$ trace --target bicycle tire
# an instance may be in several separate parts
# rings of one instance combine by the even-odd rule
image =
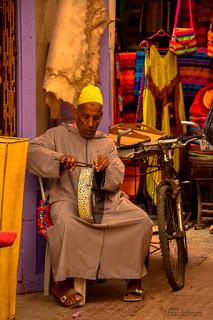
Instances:
[[[185,264],[189,263],[188,262],[188,254],[187,239],[185,234],[184,238],[184,242],[185,256]]]
[[[160,186],[157,195],[158,227],[160,243],[160,247],[162,255],[165,272],[170,285],[174,291],[177,291],[184,287],[185,269],[185,259],[186,255],[185,246],[185,233],[179,230],[177,214],[177,205],[180,200],[181,195],[179,190],[174,198],[172,184],[165,183]]]

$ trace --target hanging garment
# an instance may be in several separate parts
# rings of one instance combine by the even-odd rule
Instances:
[[[185,115],[183,93],[177,67],[177,58],[169,50],[165,56],[161,56],[154,45],[152,45],[149,53],[146,53],[145,64],[147,79],[146,86],[144,90],[143,103],[143,109],[144,123],[152,126],[169,134],[179,135],[182,134],[182,127],[180,121],[185,119]]]
[[[165,56],[161,56],[156,47],[152,45],[149,52],[146,53],[145,62],[145,69],[146,85],[144,89],[143,102],[143,123],[146,124],[170,134],[177,136],[182,134],[182,129],[181,120],[185,120],[185,112],[183,95],[182,86],[178,72],[177,63],[177,59],[175,55],[168,51]],[[161,180],[161,174],[159,171],[152,174],[147,174],[147,188],[148,192],[152,197],[157,182]],[[175,151],[174,160],[175,169],[179,170],[179,153]],[[153,165],[157,164],[156,159],[153,163],[153,158],[150,156],[150,161]]]
[[[82,88],[89,83],[96,84],[99,82],[100,45],[101,39],[105,28],[108,22],[108,18],[106,8],[103,0],[98,0],[90,1],[80,0],[76,1],[72,0],[62,0],[58,2],[57,15],[51,40],[48,55],[45,71],[45,76],[43,85],[46,95],[46,103],[49,105],[52,119],[56,119],[60,117],[60,110],[61,100],[72,104],[76,104],[77,98]]]

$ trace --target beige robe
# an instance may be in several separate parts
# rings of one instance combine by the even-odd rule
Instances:
[[[144,262],[150,245],[153,224],[148,215],[141,209],[129,201],[127,195],[120,191],[119,187],[123,180],[124,174],[124,166],[117,154],[116,146],[113,141],[104,134],[98,131],[93,139],[84,139],[79,133],[77,128],[66,125],[61,125],[49,130],[41,136],[34,139],[30,142],[28,156],[28,170],[35,175],[53,179],[50,190],[51,216],[54,225],[48,229],[47,234],[51,257],[53,274],[56,281],[61,281],[69,277],[74,278],[78,277],[87,279],[106,278],[135,279],[142,278],[146,273]],[[83,168],[77,167],[71,173],[67,170],[60,170],[60,158],[62,154],[69,154],[74,156],[77,161],[92,163],[97,154],[97,149],[100,154],[108,155],[109,163],[101,187],[104,192],[105,198],[99,200],[96,216],[97,224],[91,224],[81,219],[78,214],[77,197],[77,190],[80,172]]]

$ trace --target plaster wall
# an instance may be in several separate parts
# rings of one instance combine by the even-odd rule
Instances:
[[[35,0],[35,21],[36,43],[36,134],[39,135],[47,129],[49,125],[49,110],[48,106],[44,102],[44,90],[42,89],[44,77],[45,67],[46,60],[48,52],[48,47],[50,42],[56,14],[57,4],[57,0],[45,0],[47,1],[39,0]]]

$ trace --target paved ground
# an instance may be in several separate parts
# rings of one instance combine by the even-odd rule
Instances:
[[[168,284],[162,264],[162,259],[159,251],[150,256],[149,272],[144,279],[144,287],[146,291],[145,302],[140,302],[128,303],[122,302],[122,294],[125,287],[125,282],[120,280],[107,281],[100,284],[91,284],[87,286],[87,302],[85,306],[78,308],[64,308],[57,304],[51,294],[49,297],[43,297],[42,292],[22,295],[17,295],[17,303],[16,320],[55,320],[74,319],[77,315],[79,320],[135,320],[172,319],[176,320],[180,319],[185,320],[191,319],[202,320],[208,320],[213,319],[213,235],[209,234],[208,229],[199,230],[189,229],[187,233],[189,253],[189,261],[186,270],[185,288],[177,292],[173,292]]]

